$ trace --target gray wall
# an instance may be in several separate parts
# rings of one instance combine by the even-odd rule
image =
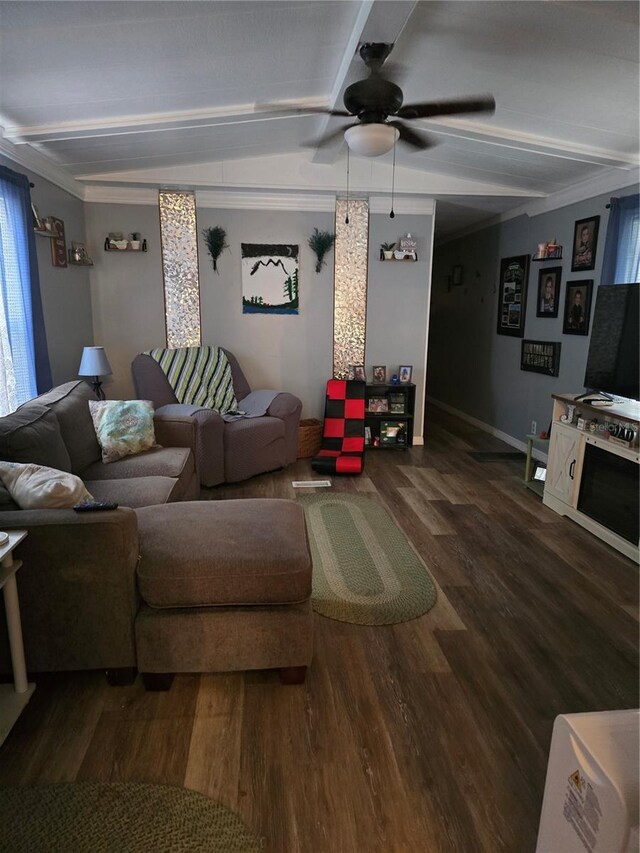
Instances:
[[[323,416],[326,381],[332,374],[333,306],[333,282],[334,256],[333,249],[325,258],[325,265],[318,275],[315,271],[315,256],[306,243],[314,228],[334,232],[334,215],[330,213],[199,209],[197,213],[198,219],[202,323],[203,343],[227,347],[237,356],[252,388],[272,388],[290,391],[303,400],[303,417]],[[241,242],[252,243],[286,243],[299,245],[299,315],[278,315],[242,314]],[[212,226],[221,226],[226,230],[229,249],[223,252],[218,262],[219,275],[215,273],[201,231]]]
[[[130,366],[134,356],[142,350],[165,345],[164,304],[158,206],[86,203],[86,221],[89,247],[95,264],[91,271],[91,286],[95,345],[104,346],[113,370],[113,376],[105,382],[105,391],[111,399],[131,398],[134,394]],[[110,231],[127,233],[138,232],[148,241],[148,253],[104,252],[104,239]]]
[[[388,377],[396,372],[400,363],[413,365],[412,379],[416,386],[416,420],[414,426],[414,435],[422,436],[425,380],[424,371],[425,349],[428,321],[430,287],[432,215],[397,215],[392,221],[387,214],[372,214],[370,218],[366,358],[367,377],[371,380],[373,365],[386,364]],[[400,240],[408,231],[418,243],[418,262],[380,262],[379,257],[380,244]]]
[[[285,389],[302,398],[304,417],[319,417],[323,415],[325,383],[332,373],[334,251],[330,251],[320,275],[315,273],[315,257],[306,243],[314,228],[334,231],[334,214],[328,213],[212,209],[198,207],[202,335],[203,343],[222,346],[235,352],[252,387]],[[133,394],[129,363],[139,351],[165,344],[164,308],[158,210],[154,205],[86,204],[88,243],[96,265],[90,270],[95,344],[105,346],[115,375],[104,385],[109,398],[128,397]],[[371,215],[367,352],[367,369],[374,364],[386,364],[393,373],[401,363],[413,364],[419,399],[416,434],[420,435],[424,374],[423,369],[428,307],[432,216],[398,216],[391,222],[387,215]],[[300,245],[300,315],[242,315],[240,242],[291,243]],[[418,239],[419,263],[404,265],[378,262],[379,242],[397,239],[409,230]],[[148,254],[104,253],[102,244],[108,231],[139,232],[149,241]],[[217,225],[225,228],[230,249],[223,252],[218,262],[219,274],[215,274],[202,234],[203,229]]]
[[[52,265],[50,239],[35,235],[43,309],[53,384],[59,384],[76,378],[83,347],[93,344],[92,311],[88,267],[72,266],[57,268]],[[54,216],[64,221],[67,246],[73,241],[85,242],[84,202],[7,158],[0,156],[0,162],[17,172],[27,175],[35,185],[31,190],[32,200],[43,217]]]
[[[427,386],[427,394],[492,426],[519,440],[523,440],[535,419],[539,431],[547,428],[551,418],[551,394],[555,392],[578,392],[582,390],[589,343],[589,336],[562,335],[562,319],[567,280],[594,279],[594,289],[591,318],[601,271],[608,216],[610,193],[533,217],[522,216],[443,244],[435,248]],[[559,377],[549,377],[520,370],[521,339],[496,334],[500,258],[535,253],[538,244],[554,237],[564,248],[562,261],[531,262],[526,305],[525,339],[562,342]],[[595,270],[571,274],[571,251],[575,220],[596,215],[601,216]],[[539,269],[547,266],[562,266],[562,275],[558,318],[550,319],[535,317]],[[464,286],[447,288],[447,279],[454,264],[463,264]],[[636,186],[612,193],[620,197],[638,191]]]

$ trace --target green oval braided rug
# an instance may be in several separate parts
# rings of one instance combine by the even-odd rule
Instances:
[[[262,849],[257,840],[231,811],[198,792],[174,786],[139,783],[72,782],[40,786],[0,788],[0,850],[15,853],[142,853],[257,853]]]
[[[298,497],[304,508],[313,560],[313,582],[312,605],[316,612],[336,620],[365,625],[379,625],[399,623],[416,618],[432,608],[437,596],[435,585],[425,565],[413,549],[407,538],[380,504],[368,498],[342,493],[331,494],[303,495]]]

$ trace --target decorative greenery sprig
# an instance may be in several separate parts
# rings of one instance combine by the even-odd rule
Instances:
[[[381,250],[384,251],[393,251],[394,248],[396,244],[395,242],[390,242],[392,243],[382,243],[381,246]]]
[[[314,227],[314,232],[308,240],[308,244],[316,256],[317,260],[315,270],[319,274],[324,264],[324,256],[332,247],[335,241],[335,234],[324,231],[320,231]]]
[[[202,235],[206,243],[213,262],[213,267],[214,271],[218,272],[217,261],[223,250],[229,248],[226,242],[226,232],[221,226],[217,226],[202,230]]]

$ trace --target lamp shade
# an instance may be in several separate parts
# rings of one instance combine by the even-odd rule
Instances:
[[[78,374],[80,376],[103,376],[112,374],[112,370],[103,347],[84,347]]]
[[[381,123],[372,123],[370,124],[359,124],[345,130],[344,137],[350,149],[357,155],[373,157],[382,155],[390,150],[399,136],[398,129],[387,124]]]

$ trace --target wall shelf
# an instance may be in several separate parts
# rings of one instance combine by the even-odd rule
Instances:
[[[51,231],[45,230],[35,229],[34,227],[33,231],[35,235],[45,237],[51,239],[58,238],[60,235]]]
[[[72,260],[70,257],[68,260],[68,264],[70,265],[83,266],[93,266],[94,262],[92,260],[78,261]]]
[[[140,253],[146,253],[148,249],[140,247],[136,249],[128,245],[125,249],[111,248],[107,248],[106,245],[104,251],[117,254],[120,253],[133,253],[131,252]]]
[[[387,262],[410,263],[419,261],[417,255],[415,258],[411,258],[407,257],[402,259],[392,258],[387,259],[383,257],[379,258],[381,262]]]

